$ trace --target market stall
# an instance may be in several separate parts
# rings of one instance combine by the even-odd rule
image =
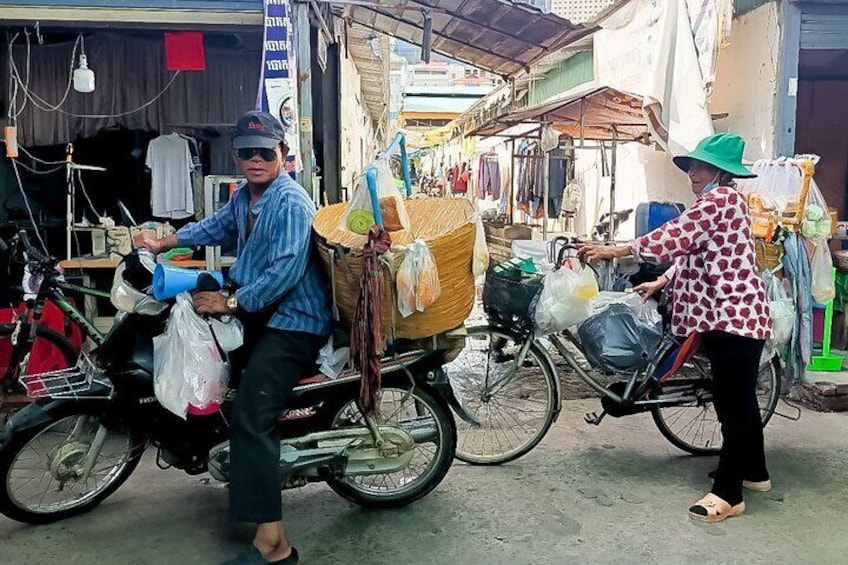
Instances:
[[[549,204],[551,151],[559,146],[558,139],[548,145],[543,138],[562,135],[571,139],[575,148],[587,149],[591,148],[610,153],[609,234],[614,234],[616,229],[616,167],[617,151],[620,143],[631,142],[647,143],[648,137],[648,124],[641,109],[642,103],[637,97],[604,86],[585,93],[550,102],[504,115],[472,131],[469,135],[486,136],[504,136],[513,140],[517,138],[540,140],[540,149],[531,156],[513,152],[513,163],[522,158],[538,159],[542,161],[542,203]],[[536,126],[532,131],[511,138],[510,133],[515,128]],[[543,238],[547,240],[548,228],[546,220],[543,224]],[[514,182],[509,193],[514,193]]]

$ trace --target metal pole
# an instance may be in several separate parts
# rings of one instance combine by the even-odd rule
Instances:
[[[542,173],[543,187],[543,241],[547,241],[549,209],[549,204],[550,172],[549,168],[550,162],[550,152],[544,150],[542,163],[543,169]]]
[[[511,139],[510,156],[510,167],[509,172],[510,176],[509,181],[509,190],[507,206],[509,217],[509,223],[510,225],[514,223],[514,208],[513,204],[516,198],[515,189],[515,138]]]
[[[615,241],[615,228],[616,221],[615,217],[616,205],[615,201],[616,183],[617,144],[617,131],[616,126],[613,125],[612,132],[613,130],[612,148],[610,172],[611,181],[610,190],[610,231],[609,235],[610,241]]]
[[[295,20],[294,32],[296,44],[296,67],[298,86],[298,106],[300,149],[300,155],[303,172],[301,184],[309,195],[313,195],[313,130],[311,57],[309,11],[309,4],[304,2],[293,2],[295,13]]]
[[[72,166],[73,158],[73,144],[69,143],[66,148],[66,180],[67,184],[66,207],[66,257],[68,260],[72,259],[72,241],[75,219],[75,186],[73,180],[73,170]]]

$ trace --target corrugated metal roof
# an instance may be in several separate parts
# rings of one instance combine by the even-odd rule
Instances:
[[[473,134],[480,136],[489,136],[498,134],[516,125],[531,123],[549,123],[557,130],[572,137],[594,140],[608,140],[614,137],[621,140],[634,140],[642,138],[648,132],[648,122],[642,110],[642,102],[639,98],[608,87],[600,87],[584,93],[557,100],[551,101],[505,115],[477,129]]]
[[[144,9],[191,10],[253,11],[260,12],[264,9],[262,0],[122,0],[118,3],[114,0],[0,0],[0,6],[4,5],[19,6],[23,5],[32,6],[65,7],[92,8],[92,7],[117,9],[126,8]]]
[[[460,61],[503,76],[510,76],[529,69],[535,61],[590,34],[593,27],[572,24],[568,21],[552,14],[542,13],[539,9],[507,0],[395,0],[385,5],[350,5],[336,8],[347,20],[417,45],[422,43],[424,24],[423,10],[429,10],[432,17],[432,50]]]
[[[430,97],[410,97],[406,96],[404,100],[402,112],[423,112],[460,114],[465,111],[477,102],[477,98]]]

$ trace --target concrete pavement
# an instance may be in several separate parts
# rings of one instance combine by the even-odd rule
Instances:
[[[824,414],[806,411],[798,423],[775,417],[765,433],[775,491],[747,495],[748,511],[744,516],[711,526],[692,523],[686,517],[686,508],[710,488],[705,474],[715,466],[715,458],[694,458],[681,454],[658,434],[649,415],[607,420],[598,428],[583,424],[582,413],[597,409],[597,400],[567,401],[563,414],[542,445],[521,460],[501,467],[478,468],[456,463],[443,484],[433,493],[409,508],[393,511],[365,511],[348,503],[321,484],[283,494],[292,536],[301,552],[303,565],[579,564],[655,564],[838,565],[848,561],[848,414]],[[216,564],[249,541],[250,530],[230,527],[226,522],[227,491],[201,477],[188,477],[176,471],[158,471],[149,456],[125,486],[92,513],[51,526],[31,527],[0,518],[0,564],[79,565]]]

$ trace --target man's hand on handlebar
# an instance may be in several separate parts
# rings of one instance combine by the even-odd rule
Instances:
[[[134,241],[135,246],[139,248],[145,249],[156,255],[174,248],[179,245],[176,235],[171,235],[161,239],[156,239],[142,233],[135,236]]]
[[[578,255],[585,261],[608,260],[627,257],[631,255],[630,249],[626,247],[618,247],[594,244],[582,244],[579,248]]]
[[[654,281],[640,284],[633,289],[636,292],[641,294],[644,301],[648,300],[655,294],[661,291],[670,281],[664,274]]]
[[[227,297],[220,292],[197,292],[193,294],[194,307],[196,312],[203,315],[224,315],[233,313],[227,305]]]

